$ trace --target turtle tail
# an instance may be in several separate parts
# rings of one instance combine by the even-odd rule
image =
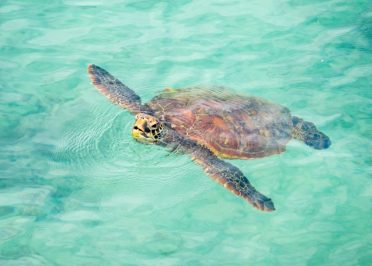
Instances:
[[[299,117],[293,116],[292,119],[293,125],[292,136],[296,139],[302,141],[307,145],[314,148],[315,149],[326,149],[331,146],[331,142],[328,136],[318,130],[314,124],[310,122],[305,121]]]

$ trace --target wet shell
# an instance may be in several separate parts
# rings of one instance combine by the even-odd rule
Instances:
[[[245,159],[261,157],[283,152],[287,143],[292,137],[292,120],[291,115],[288,109],[282,106],[254,97],[241,96],[222,89],[215,89],[209,90],[197,88],[190,88],[186,89],[166,89],[159,95],[153,98],[148,104],[155,112],[155,115],[166,123],[170,123],[171,127],[181,134],[207,147],[217,155],[223,158],[240,158]]]

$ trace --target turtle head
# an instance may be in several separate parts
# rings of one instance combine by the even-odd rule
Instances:
[[[136,120],[132,129],[132,135],[134,139],[140,142],[148,144],[152,144],[157,142],[162,136],[163,130],[163,126],[161,122],[155,117],[147,114],[141,113],[140,113],[136,115]]]

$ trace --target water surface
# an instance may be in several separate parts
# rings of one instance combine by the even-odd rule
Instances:
[[[0,265],[370,265],[372,258],[371,116],[372,96],[372,7],[369,1],[273,1],[174,1],[66,0],[38,1],[2,0],[0,7]],[[136,91],[146,102],[165,87],[210,86],[225,86],[239,93],[261,97],[286,106],[296,115],[313,122],[333,140],[329,150],[318,151],[294,141],[289,144],[286,153],[257,160],[232,160],[259,190],[274,200],[277,210],[271,214],[259,212],[212,181],[186,156],[171,154],[159,147],[142,145],[130,139],[130,128],[134,119],[130,114],[111,104],[93,88],[87,77],[86,68],[89,63],[95,63],[107,69]]]

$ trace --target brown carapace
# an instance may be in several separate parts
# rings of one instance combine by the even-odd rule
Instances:
[[[169,122],[170,126],[180,134],[195,141],[201,145],[207,147],[214,153],[221,158],[235,159],[233,158],[246,159],[257,158],[279,153],[284,151],[287,143],[292,137],[292,118],[288,109],[279,105],[257,98],[238,95],[229,92],[225,89],[216,88],[207,90],[199,88],[186,88],[188,89],[171,90],[167,89],[159,95],[153,98],[147,105],[153,110],[156,117],[160,117],[164,121]]]

